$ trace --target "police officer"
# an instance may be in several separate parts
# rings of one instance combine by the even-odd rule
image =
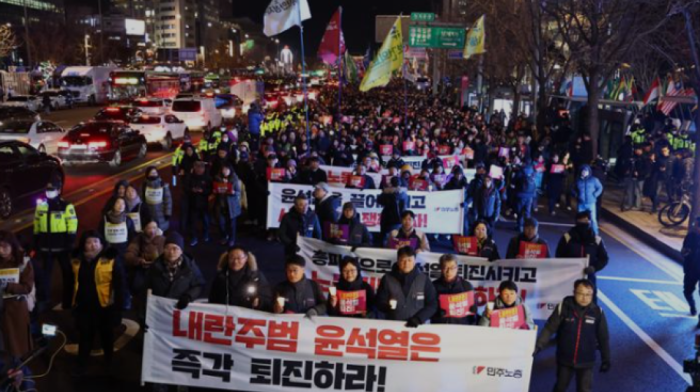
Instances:
[[[691,314],[693,316],[697,314],[696,304],[694,297],[694,292],[700,280],[700,216],[688,233],[683,243],[682,252],[684,259],[684,295],[689,305]],[[700,319],[698,325],[700,327]]]
[[[63,288],[62,303],[71,303],[72,289],[69,283],[72,278],[70,262],[70,252],[75,240],[78,224],[78,220],[74,206],[60,198],[62,183],[55,179],[46,186],[46,199],[39,202],[35,210],[34,225],[34,245],[39,254],[40,266],[36,272],[37,292],[40,309],[48,305],[52,272],[54,261],[58,261],[62,272],[63,282]]]
[[[416,262],[416,253],[411,247],[406,246],[397,250],[397,262],[392,266],[392,270],[383,276],[378,289],[376,299],[377,307],[389,320],[406,321],[406,327],[414,328],[424,323],[434,315],[438,308],[436,290],[428,276],[415,268]]]
[[[535,351],[535,355],[547,345],[552,335],[556,335],[557,347],[557,377],[553,392],[565,392],[571,380],[576,375],[577,392],[592,392],[593,370],[596,360],[596,350],[600,350],[602,362],[600,372],[605,373],[609,371],[611,366],[608,328],[606,318],[602,309],[593,302],[594,287],[592,283],[584,278],[574,283],[574,296],[566,297],[556,308],[546,323],[544,328],[537,340]]]

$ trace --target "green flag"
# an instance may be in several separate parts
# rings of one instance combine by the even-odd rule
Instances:
[[[382,87],[387,85],[391,79],[393,72],[400,69],[403,63],[403,42],[401,24],[401,17],[398,17],[376,56],[366,72],[360,86],[360,91],[365,92],[375,87]]]

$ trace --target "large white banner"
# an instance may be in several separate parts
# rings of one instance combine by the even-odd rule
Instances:
[[[464,193],[458,189],[451,191],[427,192],[408,191],[409,209],[416,214],[415,226],[423,232],[441,234],[461,234],[463,229],[463,204]],[[296,196],[303,193],[312,201],[313,186],[270,182],[269,187],[267,214],[267,228],[278,228],[283,216],[292,207]],[[333,188],[333,194],[341,197],[341,205],[346,202],[352,202],[360,216],[362,223],[366,225],[371,232],[380,232],[380,219],[382,208],[377,202],[377,198],[382,190],[365,190],[338,188]]]
[[[174,309],[176,301],[149,295],[142,369],[142,382],[149,382],[207,388],[269,392],[348,391],[395,392],[424,392],[429,391],[452,392],[474,391],[485,392],[527,392],[529,387],[536,331],[449,325],[426,325],[413,329],[404,328],[404,322],[362,319],[323,317],[306,318],[300,315],[276,315],[235,307],[194,303],[182,311]]]
[[[326,172],[328,184],[335,187],[345,187],[348,181],[348,177],[352,175],[353,169],[352,167],[333,166],[327,165],[321,165],[320,168]],[[405,162],[413,167],[413,173],[419,173],[421,169],[421,164],[425,157],[404,157]],[[382,169],[380,173],[374,173],[368,172],[367,175],[373,178],[374,181],[377,188],[379,188],[384,175],[388,175],[388,169]],[[463,172],[468,183],[476,176],[476,170],[472,168],[468,169],[464,169]],[[445,169],[445,172],[448,176],[451,172],[451,169]],[[445,156],[444,158],[449,158],[449,156]]]
[[[511,280],[517,284],[521,297],[525,300],[535,319],[547,319],[558,303],[565,297],[571,295],[574,281],[585,277],[583,271],[588,264],[588,258],[532,259],[507,259],[490,262],[487,259],[456,255],[458,259],[458,274],[472,284],[475,289],[475,302],[481,306],[496,299],[498,285],[505,280]],[[316,239],[299,237],[297,243],[301,250],[297,253],[306,259],[306,272],[309,278],[318,282],[324,290],[333,282],[339,281],[339,263],[345,255],[350,255],[359,258],[364,278],[376,289],[383,275],[391,271],[392,266],[396,261],[397,250],[373,248],[357,248],[353,253],[350,247],[333,245]],[[422,252],[417,255],[417,267],[430,276],[431,280],[437,279],[441,273],[439,267],[439,253]]]

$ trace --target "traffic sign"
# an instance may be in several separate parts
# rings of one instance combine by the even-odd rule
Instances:
[[[421,26],[410,26],[409,31],[409,46],[414,47],[436,48],[451,49],[463,48],[465,40],[465,29],[460,27],[443,27]]]
[[[431,22],[435,20],[435,14],[433,13],[432,13],[415,12],[411,14],[411,19],[412,21],[423,22]]]

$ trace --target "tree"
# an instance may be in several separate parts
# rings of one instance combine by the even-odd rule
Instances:
[[[0,58],[8,56],[17,46],[17,40],[15,35],[10,26],[2,25],[0,28]]]

